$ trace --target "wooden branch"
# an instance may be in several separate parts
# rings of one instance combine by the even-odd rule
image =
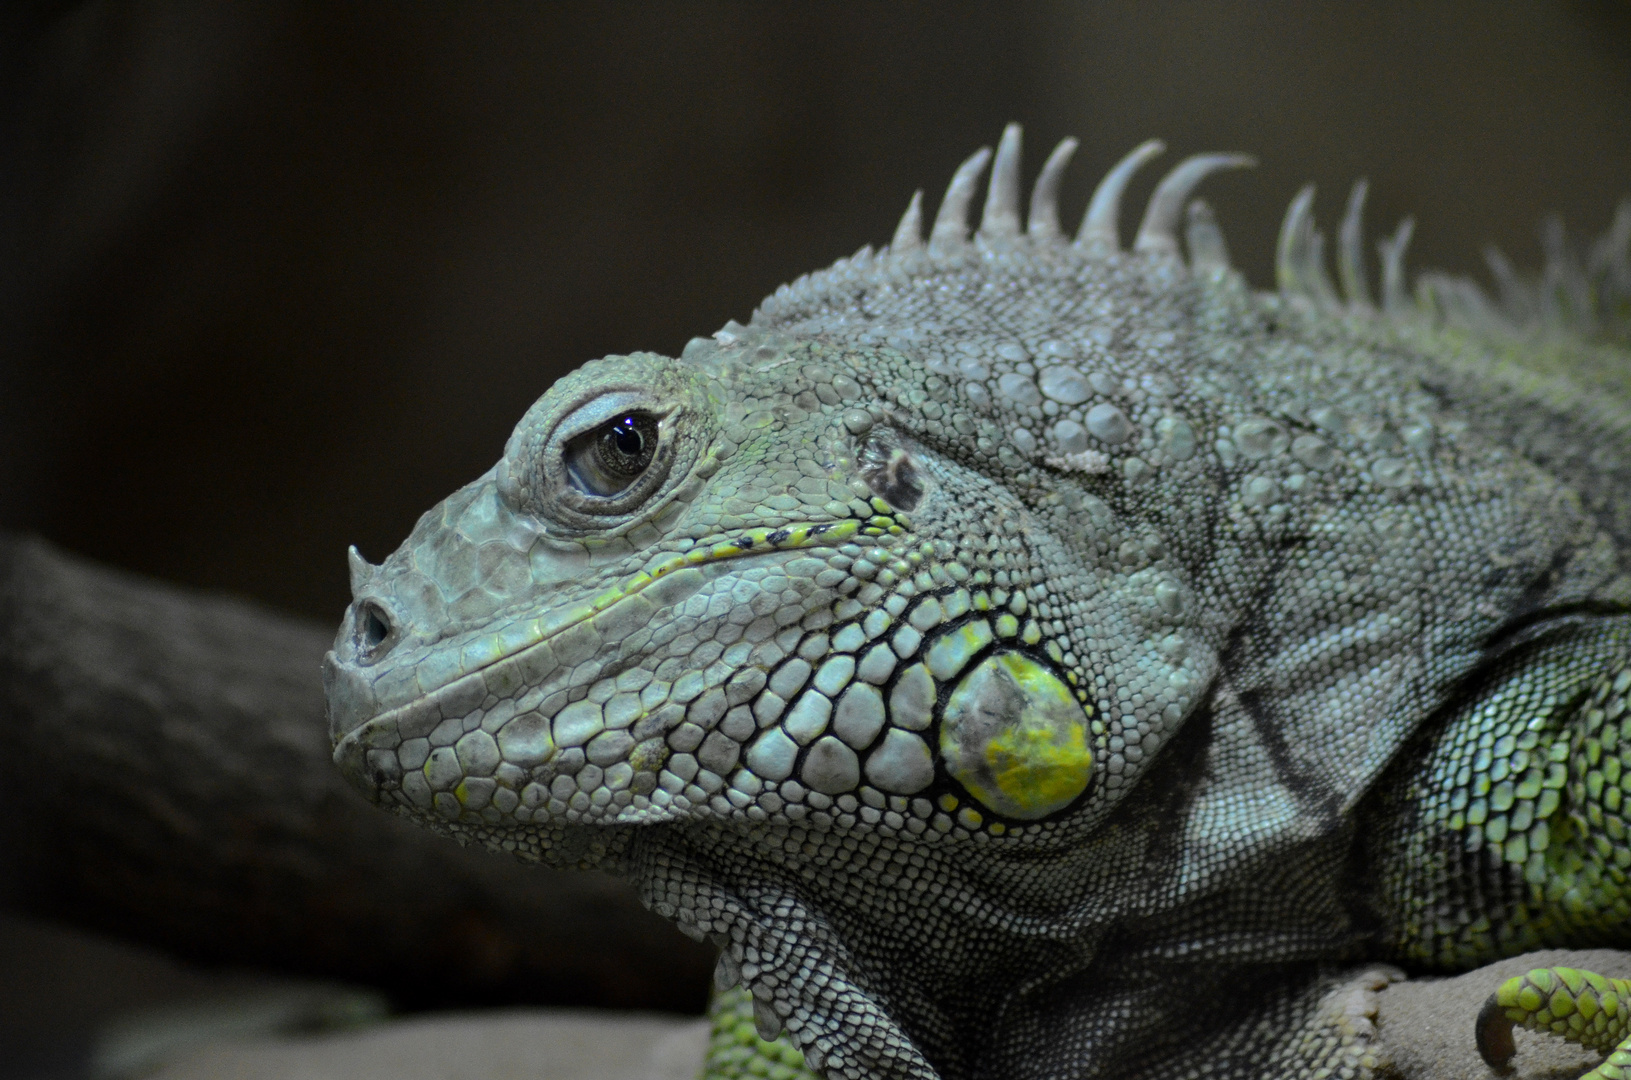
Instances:
[[[330,762],[318,666],[333,629],[272,613],[248,602],[170,587],[70,557],[40,541],[0,535],[0,777],[5,825],[0,831],[0,905],[167,947],[188,958],[335,977],[380,986],[406,1005],[518,1002],[700,1010],[706,993],[712,950],[685,940],[612,879],[528,867],[430,835],[365,803],[344,784]]]

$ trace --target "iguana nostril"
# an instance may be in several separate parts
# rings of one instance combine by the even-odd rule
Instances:
[[[389,613],[378,603],[370,601],[360,605],[356,612],[354,635],[359,660],[370,664],[382,657],[393,643],[393,624]]]

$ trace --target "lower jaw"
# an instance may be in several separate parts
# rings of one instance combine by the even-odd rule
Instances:
[[[577,825],[552,821],[534,825],[505,821],[495,824],[485,822],[449,821],[436,814],[390,800],[380,802],[383,807],[463,846],[479,846],[494,854],[505,855],[553,869],[596,870],[621,877],[627,876],[626,855],[634,830],[633,826]]]

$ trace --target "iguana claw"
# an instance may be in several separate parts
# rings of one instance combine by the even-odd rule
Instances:
[[[1515,1046],[1512,1035],[1513,1020],[1508,1017],[1500,1002],[1501,992],[1490,995],[1481,1009],[1476,1024],[1475,1034],[1477,1047],[1480,1055],[1491,1068],[1502,1073],[1510,1071],[1510,1062],[1515,1053]]]

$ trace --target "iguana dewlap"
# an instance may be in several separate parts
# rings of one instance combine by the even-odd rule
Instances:
[[[1254,293],[1231,268],[1210,211],[1189,195],[1206,173],[1249,161],[1217,154],[1183,161],[1157,185],[1130,252],[1116,240],[1122,190],[1160,144],[1143,145],[1105,177],[1074,240],[1060,233],[1055,193],[1074,141],[1048,158],[1022,220],[1018,128],[998,148],[978,230],[967,225],[987,151],[960,167],[925,237],[915,196],[892,241],[779,289],[755,314],[672,358],[646,353],[595,360],[559,381],[524,415],[497,466],[429,512],[380,567],[352,556],[353,603],[325,665],[336,763],[376,802],[441,832],[551,865],[602,869],[632,880],[647,905],[723,949],[719,973],[761,1032],[829,1078],[1365,1075],[1375,1067],[1366,1003],[1395,965],[1443,971],[1546,945],[1631,941],[1630,851],[1619,794],[1631,777],[1631,435],[1631,202],[1584,262],[1558,249],[1538,285],[1504,272],[1500,305],[1466,282],[1424,274],[1408,299],[1402,262],[1408,227],[1384,244],[1380,309],[1365,282],[1357,188],[1337,245],[1341,292],[1329,282],[1307,190],[1292,204],[1280,239],[1277,293]],[[1587,1010],[1606,1050],[1626,1034],[1618,998],[1538,972],[1485,1017],[1495,1056],[1506,1019],[1554,1027]],[[714,1071],[743,1067],[725,1038]]]

